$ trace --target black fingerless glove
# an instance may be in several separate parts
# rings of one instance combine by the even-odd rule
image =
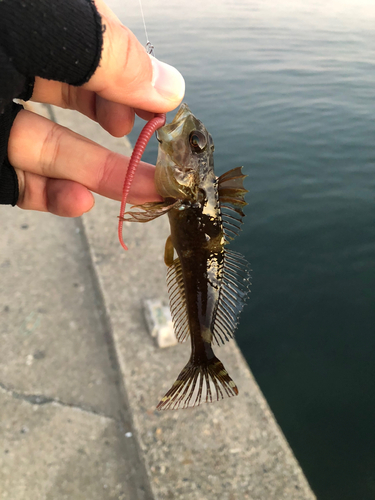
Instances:
[[[18,112],[23,108],[13,102],[14,97],[27,100],[31,97],[35,76],[79,86],[88,81],[96,70],[100,60],[103,41],[103,29],[100,17],[92,0],[0,0],[0,204],[16,204],[18,199],[18,183],[16,174],[7,157],[7,146],[11,127]]]

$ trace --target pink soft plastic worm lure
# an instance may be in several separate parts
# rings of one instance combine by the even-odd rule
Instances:
[[[119,241],[124,250],[128,250],[128,249],[123,240],[122,232],[123,228],[123,220],[127,198],[135,172],[140,162],[141,158],[152,135],[166,123],[166,114],[156,114],[144,127],[141,132],[134,147],[130,160],[126,176],[124,181],[118,227],[118,233]]]

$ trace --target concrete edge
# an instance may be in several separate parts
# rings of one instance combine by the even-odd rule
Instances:
[[[140,444],[140,440],[136,430],[134,423],[124,377],[122,375],[123,371],[116,346],[113,333],[113,327],[111,317],[105,296],[103,283],[95,263],[95,252],[93,248],[89,243],[89,239],[87,233],[87,226],[82,217],[80,221],[82,241],[90,257],[90,265],[95,285],[95,294],[99,309],[104,312],[101,318],[105,339],[107,343],[110,360],[114,370],[118,374],[116,382],[122,397],[120,405],[121,424],[125,432],[130,430],[133,439],[130,442],[128,447],[132,455],[137,458],[137,474],[134,474],[133,478],[138,494],[138,498],[133,500],[153,500],[153,496],[148,473]]]

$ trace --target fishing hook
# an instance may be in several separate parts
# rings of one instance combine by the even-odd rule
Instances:
[[[149,40],[148,42],[147,40],[146,46],[146,50],[147,54],[151,55],[151,56],[155,57],[154,47]]]

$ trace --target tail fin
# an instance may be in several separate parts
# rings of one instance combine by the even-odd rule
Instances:
[[[225,397],[230,397],[238,394],[238,389],[235,383],[230,377],[219,359],[215,357],[201,365],[196,365],[190,360],[181,372],[172,387],[165,395],[159,403],[157,407],[158,410],[175,409],[191,407],[195,407],[204,402],[211,402],[223,399]]]

